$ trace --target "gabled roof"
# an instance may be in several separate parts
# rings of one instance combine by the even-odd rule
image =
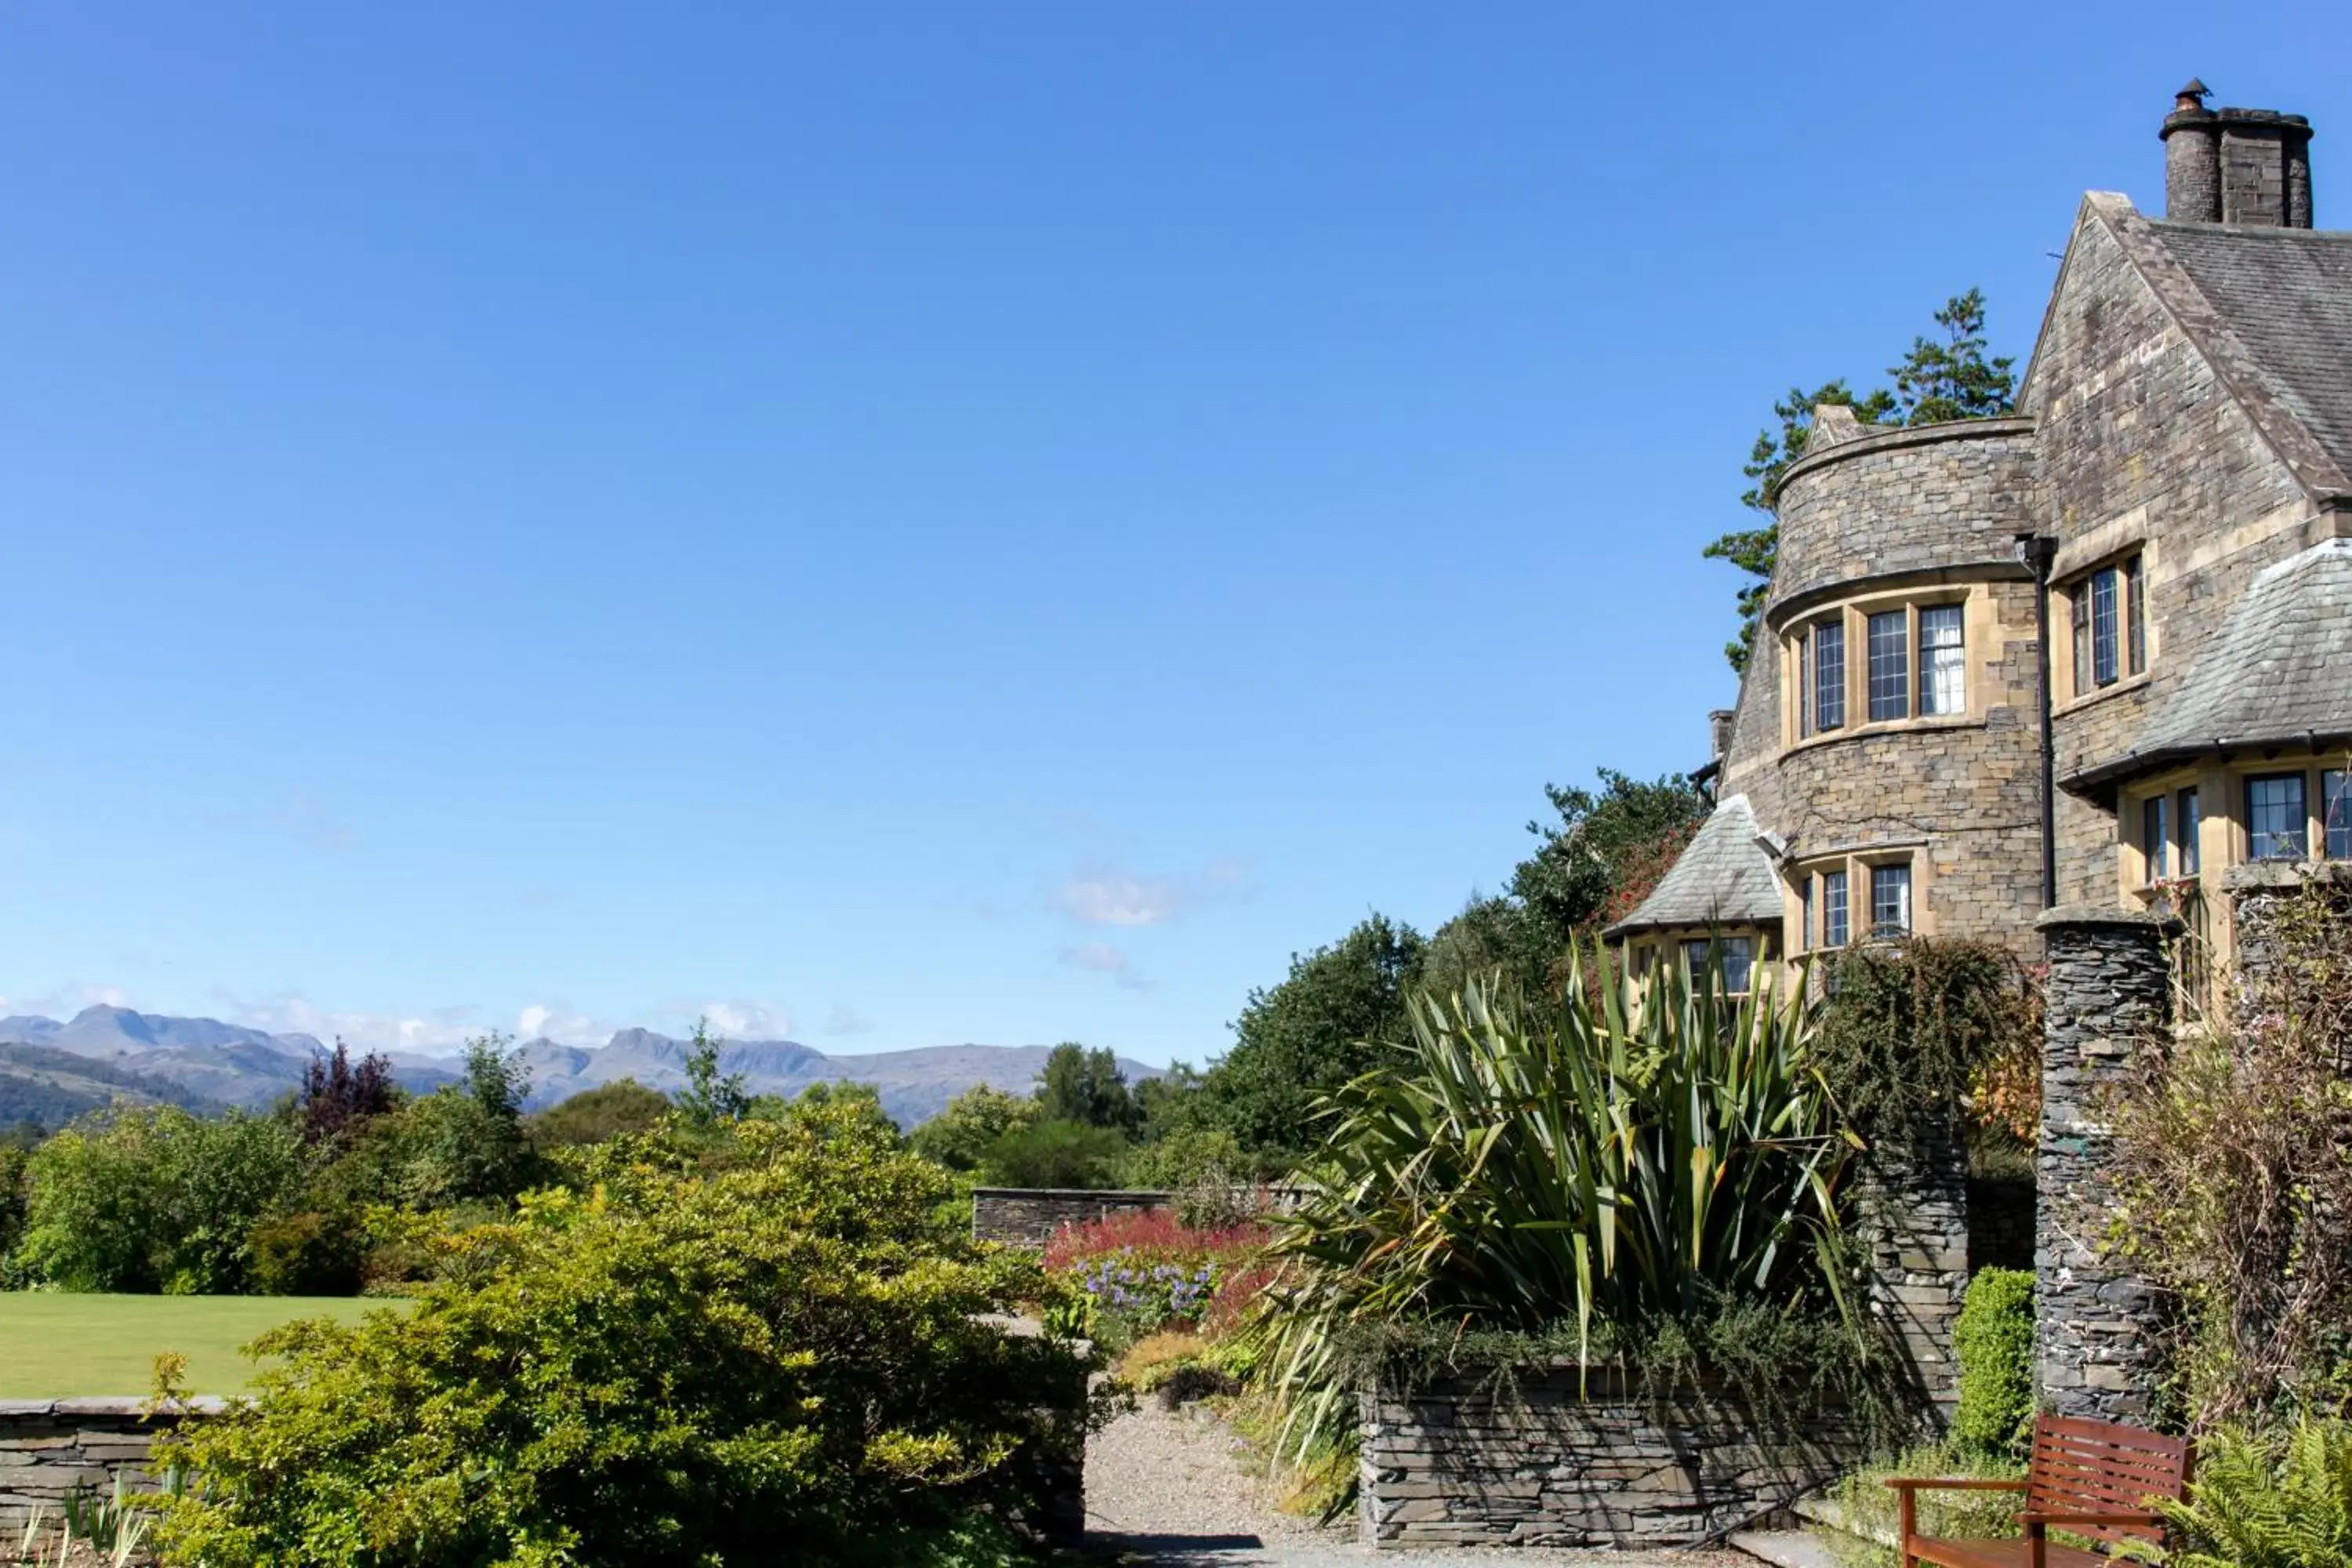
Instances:
[[[1757,842],[1759,828],[1745,795],[1731,796],[1720,802],[1648,898],[1628,916],[1609,927],[1603,935],[1612,939],[1639,931],[1671,927],[1778,925],[1784,912],[1781,887],[1773,860]]]
[[[2151,221],[2153,235],[2230,327],[2247,354],[2242,369],[2347,471],[2352,473],[2352,233]]]
[[[2352,498],[2352,394],[2341,368],[2352,353],[2352,233],[2154,220],[2142,216],[2119,193],[2087,192],[2076,232],[2092,224],[2105,229],[2308,494],[2324,503]],[[2034,350],[2037,362],[2080,248],[2071,242]]]
[[[2185,680],[2154,712],[2126,753],[2067,776],[2064,785],[2079,792],[2195,756],[2254,746],[2327,743],[2352,738],[2352,539],[2329,539],[2261,572],[2231,615],[2221,635],[2198,659]]]

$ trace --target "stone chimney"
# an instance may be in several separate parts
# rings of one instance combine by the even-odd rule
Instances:
[[[1710,736],[1710,760],[1719,764],[1727,758],[1730,746],[1735,710],[1725,709],[1711,710],[1708,715]]]
[[[2167,184],[2166,218],[2176,221],[2305,228],[2313,227],[2312,189],[2308,146],[2313,132],[2305,116],[2230,107],[2210,110],[2203,103],[2211,91],[2194,78],[2177,94],[2175,110],[2164,121],[2159,133],[2166,145]]]

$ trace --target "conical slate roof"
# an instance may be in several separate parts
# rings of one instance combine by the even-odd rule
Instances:
[[[2127,752],[2067,776],[2065,786],[2080,791],[2198,756],[2250,746],[2305,744],[2324,745],[2352,738],[2352,540],[2331,538],[2260,573],[2232,612],[2221,636],[2198,659],[2184,682],[2156,710]]]
[[[1667,927],[1778,925],[1784,913],[1782,889],[1773,860],[1758,843],[1759,826],[1745,795],[1723,799],[1648,898],[1627,917],[1612,924],[1604,934],[1612,938]]]

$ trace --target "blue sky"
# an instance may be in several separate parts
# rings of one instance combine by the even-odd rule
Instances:
[[[1374,908],[1429,928],[1508,873],[1548,781],[1689,769],[1733,684],[1721,658],[1735,574],[1697,550],[1741,518],[1738,466],[1773,397],[1794,381],[1877,373],[1951,292],[1984,287],[1999,349],[2022,356],[2083,189],[2161,205],[2160,117],[2192,72],[2230,101],[2310,114],[2322,224],[2335,220],[2352,14],[2313,5],[2256,30],[2213,5],[1848,8],[1370,5],[401,7],[18,4],[0,15],[0,561],[10,592],[0,700],[13,740],[0,805],[0,1009],[64,1013],[96,999],[437,1049],[488,1027],[592,1042],[620,1024],[793,1035],[831,1050],[1082,1038],[1154,1062],[1215,1056],[1246,993]]]

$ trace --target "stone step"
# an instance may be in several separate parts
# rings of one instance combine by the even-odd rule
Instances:
[[[1729,1545],[1778,1568],[1842,1568],[1836,1557],[1822,1542],[1806,1531],[1752,1531],[1733,1532],[1727,1539]]]

